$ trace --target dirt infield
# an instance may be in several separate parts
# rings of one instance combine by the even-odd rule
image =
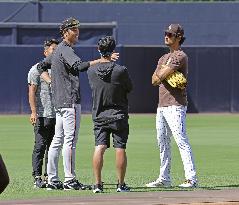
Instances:
[[[56,198],[39,199],[11,201],[0,201],[0,204],[9,205],[37,205],[41,204],[52,205],[99,205],[137,205],[177,205],[181,204],[200,205],[239,205],[239,189],[228,189],[226,190],[205,190],[183,191],[171,191],[153,192],[149,192],[133,193],[135,192],[127,193],[119,193],[110,195],[108,194],[98,194],[91,196],[87,196]]]

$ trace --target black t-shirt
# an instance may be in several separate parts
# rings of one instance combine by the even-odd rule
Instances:
[[[87,72],[90,85],[92,92],[93,101],[92,110],[92,118],[96,124],[103,124],[125,118],[128,118],[128,100],[127,95],[132,89],[132,83],[127,70],[126,67],[117,64],[112,62],[107,62],[105,63],[100,63],[90,67]]]

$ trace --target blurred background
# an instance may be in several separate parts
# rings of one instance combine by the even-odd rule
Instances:
[[[239,1],[233,1],[112,1],[14,1],[0,1],[0,114],[23,114],[30,113],[28,101],[27,73],[32,66],[43,58],[43,42],[47,39],[56,38],[60,40],[59,25],[64,19],[73,16],[81,22],[79,42],[75,47],[76,53],[85,61],[100,58],[97,49],[97,43],[99,38],[106,35],[113,35],[117,40],[117,50],[120,54],[119,64],[125,65],[128,69],[134,85],[134,91],[129,95],[130,113],[156,113],[158,98],[158,88],[151,86],[151,76],[155,69],[159,58],[169,50],[164,45],[164,31],[170,23],[179,23],[184,27],[186,40],[182,47],[189,57],[188,113],[225,112],[234,113],[239,112],[239,94],[238,90],[239,68]],[[91,94],[86,73],[80,73],[81,86],[82,108],[84,113],[91,113]]]

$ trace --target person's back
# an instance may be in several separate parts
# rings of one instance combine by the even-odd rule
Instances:
[[[103,156],[106,149],[110,147],[110,135],[113,139],[113,146],[115,149],[116,154],[117,186],[117,192],[129,192],[131,188],[126,185],[124,180],[126,172],[127,163],[126,148],[129,133],[128,114],[128,102],[127,95],[132,89],[132,84],[126,67],[119,65],[111,61],[112,54],[116,46],[115,39],[111,36],[101,37],[98,43],[98,51],[100,52],[101,58],[100,62],[89,69],[88,74],[89,81],[92,91],[93,102],[92,111],[92,116],[94,123],[95,147],[93,158],[93,168],[95,179],[95,184],[93,188],[93,193],[99,193],[103,192],[103,184],[101,176],[101,173],[103,165]]]
[[[131,81],[129,78],[126,67],[117,64],[113,62],[106,62],[95,65],[94,64],[94,68],[87,71],[90,85],[92,90],[93,103],[92,110],[92,115],[94,122],[99,123],[114,121],[118,119],[127,118],[128,116],[128,103],[127,94],[131,91],[132,87]]]

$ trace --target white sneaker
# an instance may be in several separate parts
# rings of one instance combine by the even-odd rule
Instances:
[[[196,181],[188,180],[184,180],[186,181],[178,186],[181,188],[196,188],[198,186]]]
[[[146,183],[146,187],[152,188],[161,187],[168,188],[166,187],[171,187],[171,183],[167,181],[162,181],[158,179],[155,181],[151,182],[147,184]]]

